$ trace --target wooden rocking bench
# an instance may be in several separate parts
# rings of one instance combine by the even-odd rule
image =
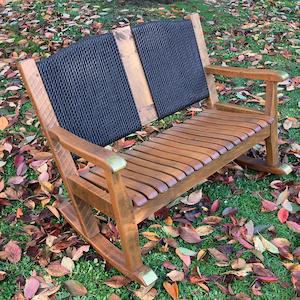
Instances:
[[[147,287],[157,280],[156,274],[148,267],[143,264],[138,234],[138,224],[182,194],[233,160],[257,170],[278,174],[288,174],[291,170],[289,166],[279,164],[277,138],[277,83],[288,78],[288,73],[270,70],[214,66],[210,65],[198,14],[192,14],[185,20],[152,22],[137,26],[120,28],[110,33],[85,39],[36,64],[32,58],[19,63],[19,69],[30,97],[36,109],[42,128],[51,148],[57,165],[69,194],[71,202],[62,203],[60,209],[65,218],[74,228],[107,262],[132,279]],[[266,81],[266,104],[264,112],[228,104],[219,104],[213,75],[261,80]],[[192,118],[165,131],[122,154],[115,153],[103,147],[140,129],[143,125],[172,114],[208,97],[209,108]],[[122,250],[116,247],[100,233],[98,223],[92,212],[93,207],[115,220],[120,234]],[[253,146],[264,140],[267,152],[265,162],[242,155]],[[96,165],[87,172],[78,174],[71,152]]]

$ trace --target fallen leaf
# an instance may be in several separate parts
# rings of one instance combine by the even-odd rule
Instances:
[[[0,117],[0,130],[2,130],[6,129],[9,123],[6,117],[5,116],[1,116],[3,117]]]
[[[208,225],[204,225],[200,226],[195,229],[196,231],[200,237],[202,236],[206,236],[210,234],[214,231],[214,228],[212,226]]]
[[[158,293],[158,291],[154,288],[145,287],[141,286],[142,287],[138,290],[134,291],[134,295],[140,299],[143,300],[151,300],[155,299],[155,298]]]
[[[72,260],[74,261],[78,261],[81,256],[82,256],[84,252],[88,252],[90,247],[89,245],[84,245],[80,246],[77,250],[76,248],[73,252],[72,250]]]
[[[203,223],[205,223],[209,225],[215,225],[219,224],[222,220],[222,218],[217,216],[208,216],[203,219]]]
[[[279,194],[279,195],[276,202],[277,205],[281,204],[284,200],[288,199],[289,194],[288,187],[288,185],[285,190]]]
[[[278,218],[281,223],[285,223],[287,220],[289,216],[289,213],[285,208],[281,208],[278,212]]]
[[[187,205],[194,205],[198,203],[199,203],[203,196],[202,189],[195,191],[191,193],[188,197],[185,197],[181,199],[181,202]]]
[[[191,263],[191,259],[190,256],[186,255],[185,255],[177,248],[175,251],[175,252],[187,267],[189,267]]]
[[[210,209],[211,214],[215,213],[219,208],[220,204],[220,202],[218,199],[214,201]]]
[[[178,250],[183,254],[189,256],[196,256],[197,254],[198,253],[187,248],[181,247],[179,247]]]
[[[0,271],[0,281],[3,281],[6,277],[7,273],[4,271]]]
[[[70,272],[67,268],[63,266],[60,263],[54,262],[47,266],[46,270],[48,274],[55,277],[59,277],[64,276],[70,273]]]
[[[267,240],[262,236],[260,236],[262,243],[266,250],[270,252],[271,253],[275,254],[279,254],[279,249],[273,244],[269,241]]]
[[[87,293],[88,292],[84,285],[79,282],[75,280],[68,280],[63,283],[65,287],[70,293],[73,296],[85,296]]]
[[[278,208],[276,204],[276,203],[273,202],[268,200],[262,200],[262,211],[265,212],[269,212],[277,210]]]
[[[70,258],[65,256],[65,257],[62,258],[61,265],[67,269],[68,269],[71,274],[74,269],[75,267],[74,261]]]
[[[246,265],[246,261],[242,258],[238,258],[234,260],[233,260],[231,264],[232,269],[243,269]]]
[[[153,249],[155,248],[155,246],[160,242],[158,241],[149,241],[145,244],[144,245],[141,250],[142,251],[142,255],[144,255],[148,253]]]
[[[200,252],[197,253],[197,260],[199,261],[200,260],[206,255],[207,251],[206,249],[202,249],[198,251]]]
[[[40,286],[40,284],[39,280],[34,277],[30,277],[29,279],[26,279],[26,281],[24,289],[24,295],[26,299],[30,299],[34,297]]]
[[[300,224],[297,223],[293,221],[287,221],[286,223],[288,227],[292,230],[297,233],[300,233]]]
[[[262,254],[265,250],[265,248],[261,240],[258,236],[254,236],[253,239],[255,249],[261,252]]]
[[[145,231],[147,232],[142,232],[142,235],[151,241],[159,241],[161,238],[154,232],[149,232]]]
[[[184,278],[184,273],[181,271],[174,270],[166,274],[173,282],[180,281],[182,281]]]
[[[116,275],[112,277],[104,282],[104,283],[110,287],[115,288],[120,288],[129,284],[130,283],[130,279],[129,279],[124,276],[120,275]]]
[[[188,243],[194,244],[195,243],[199,243],[201,240],[197,232],[193,227],[189,226],[179,227],[179,233],[181,238]]]
[[[114,294],[111,294],[108,298],[108,300],[122,300],[119,296],[113,293]]]
[[[163,226],[162,229],[169,235],[173,237],[178,237],[179,235],[179,229],[177,227],[171,226]]]
[[[16,241],[11,240],[5,245],[4,250],[4,251],[7,255],[7,259],[12,263],[16,263],[20,261],[22,252],[21,248],[18,245]]]
[[[215,248],[208,248],[209,253],[216,259],[219,264],[217,265],[221,265],[220,264],[223,266],[229,265],[228,264],[228,257],[223,253]]]
[[[163,284],[163,286],[167,292],[171,297],[174,300],[178,300],[179,298],[179,291],[178,286],[176,282],[172,283],[172,284],[166,281]]]

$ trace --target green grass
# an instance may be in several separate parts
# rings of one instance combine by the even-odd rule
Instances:
[[[36,12],[35,19],[39,22],[37,26],[28,28],[28,43],[24,46],[16,44],[24,38],[20,30],[20,24],[14,21],[1,23],[0,28],[16,40],[12,44],[0,43],[6,58],[10,55],[9,49],[19,52],[24,51],[31,54],[37,52],[44,56],[49,56],[49,42],[37,28],[59,28],[53,39],[57,44],[50,52],[54,52],[61,47],[62,41],[67,38],[75,41],[83,37],[82,29],[89,30],[92,35],[96,33],[82,18],[76,22],[76,26],[70,26],[61,18],[62,14],[68,14],[73,18],[82,15],[82,6],[87,6],[91,15],[99,15],[94,21],[101,22],[106,31],[119,22],[126,22],[136,23],[142,15],[145,21],[168,18],[168,12],[178,18],[190,12],[199,12],[203,18],[202,22],[206,36],[211,57],[217,60],[235,66],[251,66],[250,62],[245,61],[241,62],[231,61],[244,51],[249,50],[259,54],[271,40],[275,47],[285,47],[293,56],[288,60],[278,53],[274,56],[264,55],[259,64],[263,66],[266,61],[272,61],[275,69],[286,70],[292,76],[299,74],[299,63],[297,67],[295,48],[291,47],[290,36],[284,34],[290,31],[289,21],[296,21],[293,1],[284,0],[272,5],[271,1],[263,0],[258,1],[253,10],[242,5],[242,1],[238,1],[239,17],[233,17],[229,12],[231,8],[226,0],[216,4],[206,4],[199,0],[177,2],[171,5],[134,1],[107,1],[95,0],[70,3],[64,0],[53,1],[33,1],[24,12],[20,2],[12,2],[10,6],[13,12],[19,12],[23,17],[32,12]],[[235,207],[239,209],[237,216],[253,220],[255,225],[271,224],[275,227],[277,237],[287,238],[291,243],[292,250],[299,244],[299,237],[278,221],[275,213],[260,213],[261,202],[256,193],[260,192],[265,199],[272,199],[269,183],[279,177],[271,176],[257,180],[253,180],[244,174],[234,179],[234,183],[227,185],[223,183],[209,181],[202,185],[204,193],[212,200],[221,199],[220,214],[225,207]],[[115,290],[102,283],[119,272],[113,269],[106,270],[102,259],[89,259],[85,254],[76,265],[72,275],[54,279],[61,283],[70,278],[80,281],[89,290],[87,297],[74,297],[74,299],[107,299],[111,293],[116,293],[123,299],[134,299],[132,291],[138,288],[137,284],[131,283],[126,287]],[[0,300],[10,299],[18,290],[17,278],[21,276],[28,278],[33,270],[44,275],[46,270],[23,253],[21,261],[16,265],[0,260],[0,269],[8,273],[7,278],[0,283]],[[22,208],[24,213],[31,211],[25,206],[23,201],[12,200],[12,205],[1,209],[0,234],[4,245],[10,240],[19,241],[23,250],[28,239],[21,229],[26,224],[20,220],[9,222],[10,216],[16,214],[17,208]],[[182,269],[182,263],[171,247],[167,253],[160,251],[160,244],[143,258],[145,262],[155,271],[159,278],[155,286],[159,293],[158,299],[170,299],[162,287],[167,271],[161,264],[167,259]],[[258,31],[244,36],[239,30],[240,25],[251,22],[250,17],[254,14],[260,19],[268,12],[278,17],[282,16],[282,7],[289,7],[292,13],[285,13],[286,21],[270,20],[270,28],[263,32]],[[199,287],[185,281],[179,283],[180,298],[195,299],[229,299],[212,283],[208,283],[210,290],[209,295]],[[19,122],[4,132],[0,132],[1,139],[14,137],[21,128],[25,128],[24,136],[35,134],[42,136],[35,123],[27,125],[22,122],[27,111],[32,109],[31,103],[27,102],[20,109]],[[278,283],[263,284],[262,291],[264,295],[256,299],[291,299],[297,295],[291,285],[285,289]],[[299,89],[291,92],[282,91],[290,99],[279,106],[281,123],[286,117],[300,116],[298,104],[300,97]],[[284,267],[279,257],[268,253],[264,253],[264,265],[271,270],[284,282],[290,282],[290,274]],[[215,266],[215,259],[206,254],[205,259],[197,263],[194,258],[190,271],[194,266],[198,266],[202,274],[207,276],[221,274],[231,268]],[[179,245],[197,251],[202,248],[215,247],[226,243],[226,241],[216,241],[215,237],[220,234],[220,226],[216,226],[216,231],[204,239],[200,245],[189,245],[178,239]],[[251,286],[254,281],[254,276],[250,275],[242,279],[233,281],[232,288],[235,294],[241,292],[251,295]],[[246,86],[247,80],[226,80],[226,85],[234,88],[229,96],[221,97],[221,101],[227,101],[237,95],[236,87]],[[9,157],[1,175],[5,181],[16,175],[13,159]],[[3,92],[9,80],[0,75],[0,100],[4,100],[15,94]],[[234,254],[229,258],[234,259],[237,251],[243,251],[241,256],[250,260],[254,256],[237,244],[233,244]],[[182,118],[183,114],[179,113],[155,124],[167,128],[173,121]],[[283,133],[284,137],[300,142],[300,132],[296,128]],[[153,223],[164,224],[159,220],[148,222],[139,230],[155,231],[162,237],[167,237],[162,229],[146,229]],[[63,286],[57,294],[56,299],[61,300],[71,296]],[[53,4],[52,22],[46,19],[47,9]],[[9,115],[13,113],[13,108],[0,108],[0,114]],[[26,176],[34,180],[37,175],[30,167]],[[254,95],[263,89],[256,83],[251,90]],[[294,174],[281,178],[285,181],[298,180]],[[37,214],[43,209],[38,205],[31,214]],[[195,227],[200,224],[203,216],[193,223]],[[272,239],[267,231],[261,234],[268,239]],[[258,34],[258,41],[253,39],[253,34]],[[234,52],[230,50],[233,45],[238,49]],[[241,103],[253,107],[259,107],[258,105]],[[65,254],[61,253],[55,259],[61,258]],[[247,170],[246,175],[256,174]],[[141,236],[141,244],[147,240]],[[52,219],[53,224],[62,222]],[[290,161],[296,163],[295,159],[290,157]],[[225,218],[224,222],[230,222],[229,218]],[[33,192],[28,189],[28,196]]]

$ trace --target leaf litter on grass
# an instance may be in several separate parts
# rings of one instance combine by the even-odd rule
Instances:
[[[70,277],[80,261],[88,258],[101,260],[68,226],[64,226],[56,205],[65,197],[63,185],[46,142],[39,129],[39,124],[22,86],[16,66],[17,61],[30,57],[37,60],[71,44],[83,36],[104,33],[108,27],[122,26],[126,23],[141,23],[148,18],[168,18],[183,17],[189,10],[194,11],[201,7],[197,0],[187,9],[180,4],[130,7],[126,12],[115,6],[116,12],[104,9],[103,5],[67,1],[62,1],[62,5],[52,1],[45,1],[41,7],[33,1],[13,2],[0,8],[0,109],[1,113],[0,122],[1,137],[0,150],[0,209],[4,212],[2,222],[16,227],[16,236],[1,232],[0,243],[0,281],[4,283],[11,277],[8,266],[21,264],[24,257],[28,257],[40,271],[31,270],[28,276],[14,275],[15,299],[33,299],[38,296],[52,298],[64,288],[73,296],[89,295],[89,288]],[[263,296],[268,284],[277,284],[281,289],[292,288],[300,293],[300,248],[293,247],[295,239],[299,241],[299,225],[300,185],[295,176],[271,181],[267,200],[259,193],[261,201],[261,214],[272,215],[290,233],[284,237],[277,234],[278,225],[257,223],[255,215],[245,217],[243,209],[225,204],[222,194],[213,201],[200,189],[195,189],[176,203],[175,209],[164,208],[155,214],[152,221],[160,226],[142,226],[140,239],[148,239],[142,248],[143,254],[154,252],[160,255],[172,255],[161,263],[164,269],[160,276],[164,282],[149,290],[140,289],[133,292],[136,297],[142,299],[153,299],[166,291],[172,299],[182,298],[183,284],[198,287],[205,293],[218,290],[236,299],[248,299],[252,296]],[[294,174],[300,176],[299,160],[300,156],[299,117],[296,105],[294,110],[285,110],[295,99],[300,86],[300,78],[294,69],[299,61],[299,45],[296,34],[299,29],[299,22],[295,17],[299,12],[299,5],[295,3],[268,1],[235,1],[227,5],[207,0],[207,8],[215,13],[202,17],[212,61],[216,64],[285,69],[292,73],[291,78],[279,84],[279,124],[281,161],[292,163]],[[223,81],[218,78],[217,86],[221,99],[226,98],[231,103],[264,108],[263,84],[258,86],[251,80],[237,83],[230,79]],[[235,182],[238,178],[247,177],[249,181],[267,179],[266,174],[245,172],[241,167],[231,164],[209,179],[209,181],[228,185],[235,194],[245,192],[236,190]],[[158,123],[117,142],[112,147],[119,151],[131,147],[180,119],[170,119],[169,123]],[[120,288],[131,290],[130,281],[122,275],[107,276],[104,284],[116,291]],[[99,215],[102,225],[101,232],[112,241],[119,242],[119,237],[116,225]],[[290,275],[290,282],[283,281],[266,261],[270,258],[278,259]],[[218,19],[219,5],[240,23],[227,27]],[[251,157],[262,158],[265,154],[265,144],[260,144],[250,151]],[[248,279],[248,289],[241,292],[234,289],[234,283]],[[214,264],[215,274],[205,274],[203,264]],[[80,159],[76,162],[79,170],[85,170],[91,166],[85,161]],[[198,113],[199,109],[191,109],[181,114],[184,118]],[[113,291],[110,299],[121,299]],[[26,240],[19,238],[26,233]],[[104,6],[110,9],[108,1]],[[11,291],[7,298],[13,297]],[[247,17],[241,14],[247,11]],[[141,10],[138,15],[135,9]]]

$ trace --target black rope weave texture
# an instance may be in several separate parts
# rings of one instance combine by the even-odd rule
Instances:
[[[172,114],[201,100],[208,97],[209,94],[205,76],[198,49],[192,24],[189,20],[169,21],[157,21],[135,26],[132,29],[139,53],[152,95],[159,118]]]
[[[100,35],[86,38],[65,49],[63,49],[47,59],[42,60],[38,65],[42,78],[59,122],[62,127],[83,138],[93,143],[104,146],[125,136],[138,130],[142,127],[135,104],[113,35],[109,34]]]

